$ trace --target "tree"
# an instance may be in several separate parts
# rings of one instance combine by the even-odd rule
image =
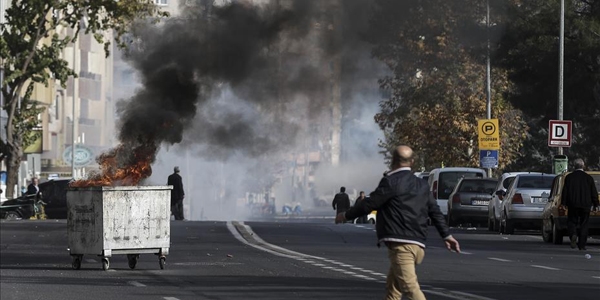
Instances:
[[[507,95],[509,101],[527,115],[530,129],[523,151],[526,155],[514,162],[512,169],[551,170],[550,164],[552,156],[555,151],[547,146],[548,124],[549,119],[558,119],[557,110],[560,3],[556,1],[533,0],[529,1],[516,1],[505,1],[503,12],[505,16],[505,31],[500,41],[496,57],[500,65],[507,70],[510,81],[514,83],[514,87]],[[600,50],[600,0],[566,0],[565,5],[564,112],[564,119],[573,121],[573,147],[565,149],[565,154],[572,158],[582,157],[590,167],[600,168],[600,133],[598,129],[600,122],[600,61],[598,57]]]
[[[92,34],[97,42],[103,44],[108,57],[111,38],[105,33],[113,30],[116,42],[121,48],[126,45],[120,40],[135,20],[153,17],[166,17],[166,13],[160,11],[151,0],[13,0],[11,5],[6,11],[6,23],[1,24],[0,54],[5,74],[1,89],[5,102],[3,108],[7,113],[6,140],[0,141],[0,160],[4,159],[7,166],[7,195],[13,195],[13,190],[17,180],[17,174],[24,148],[36,138],[30,135],[31,129],[37,125],[35,116],[42,110],[31,97],[35,83],[47,85],[53,78],[65,86],[69,76],[76,76],[73,70],[69,68],[67,62],[60,57],[63,50],[71,43],[75,42],[79,34],[81,21],[85,19],[86,23],[85,34]],[[63,35],[57,33],[60,28],[74,29]]]
[[[397,144],[404,143],[412,145],[421,157],[418,167],[433,168],[441,165],[476,166],[478,161],[477,120],[486,118],[485,65],[487,33],[485,23],[485,2],[477,1],[403,1],[378,0],[378,8],[371,21],[369,36],[375,46],[372,54],[389,66],[394,74],[380,80],[381,87],[390,92],[390,98],[380,102],[381,111],[374,118],[385,133],[385,140],[380,144],[387,152]],[[520,155],[519,149],[525,136],[526,126],[519,111],[514,109],[504,96],[511,87],[504,69],[494,68],[492,74],[492,117],[500,118],[501,152],[499,164],[501,168]],[[492,28],[490,36],[495,37],[498,33]]]

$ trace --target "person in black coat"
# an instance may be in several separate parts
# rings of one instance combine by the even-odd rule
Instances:
[[[378,246],[382,243],[387,246],[390,265],[386,286],[387,290],[386,299],[400,299],[404,297],[410,299],[426,299],[418,282],[415,266],[421,263],[424,257],[425,244],[429,230],[428,221],[430,219],[448,249],[460,253],[460,244],[451,236],[443,215],[426,182],[413,174],[411,170],[414,163],[413,150],[409,147],[401,144],[392,153],[391,170],[382,178],[376,190],[371,193],[368,201],[363,201],[346,212],[337,215],[336,224],[368,214],[373,210],[377,210],[376,232],[379,241]]]
[[[566,176],[561,197],[561,205],[568,207],[568,215],[567,219],[568,227],[568,231],[571,243],[571,248],[577,247],[581,250],[586,250],[587,237],[588,233],[588,223],[590,212],[592,205],[596,211],[599,205],[598,192],[593,177],[584,172],[585,165],[583,160],[579,158],[574,160],[575,171]],[[579,232],[577,229],[579,226]]]
[[[183,204],[183,200],[185,196],[184,191],[182,180],[181,176],[179,174],[180,170],[178,166],[175,166],[173,174],[169,175],[167,185],[173,186],[171,193],[171,210],[176,220],[184,220]]]
[[[29,185],[28,184],[27,190],[25,194],[28,195],[34,195],[38,196],[40,192],[38,184],[39,183],[39,179],[35,177],[34,177]]]
[[[350,209],[350,200],[348,194],[345,193],[345,187],[341,187],[340,189],[340,193],[336,194],[333,200],[332,205],[334,210],[337,210],[337,214],[344,212],[345,212]]]
[[[354,206],[358,206],[363,201],[365,201],[365,193],[364,191],[360,191],[359,196],[355,201]],[[367,215],[362,215],[364,216],[361,216],[356,219],[356,223],[361,224],[367,223]]]

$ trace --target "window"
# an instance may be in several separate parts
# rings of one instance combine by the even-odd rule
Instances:
[[[552,185],[553,179],[554,181],[554,176],[527,176],[525,177],[521,177],[519,180],[518,184],[518,188],[541,189],[550,189]]]
[[[479,172],[459,172],[461,171],[454,172],[450,171],[448,172],[440,172],[439,176],[438,195],[438,199],[448,199],[450,195],[458,183],[459,180],[464,177],[464,178],[483,177],[483,174]]]
[[[168,4],[168,0],[155,0],[155,4],[159,5],[160,6],[167,6]]]

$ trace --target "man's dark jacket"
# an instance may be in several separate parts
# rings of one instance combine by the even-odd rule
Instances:
[[[175,202],[181,201],[184,197],[184,191],[182,182],[182,178],[179,174],[175,173],[172,173],[168,178],[167,186],[172,184],[173,188],[171,192],[171,204],[173,205],[177,203]]]
[[[346,193],[342,192],[341,192],[337,194],[336,194],[334,198],[332,203],[333,209],[336,209],[337,213],[339,213],[346,212],[349,208],[350,210],[350,201],[349,197]]]
[[[566,176],[561,197],[561,204],[568,207],[589,209],[593,206],[595,207],[599,206],[598,194],[593,177],[581,170],[577,170]]]
[[[392,238],[419,242],[425,244],[428,230],[428,216],[443,239],[450,235],[443,215],[436,201],[431,194],[426,181],[413,175],[410,170],[396,172],[382,178],[376,190],[370,194],[370,201],[363,201],[346,212],[345,216],[349,221],[377,209],[377,218],[376,227],[378,240],[385,238]]]
[[[36,188],[36,187],[33,183],[28,185],[26,195],[38,195],[39,191],[39,185],[37,189]]]

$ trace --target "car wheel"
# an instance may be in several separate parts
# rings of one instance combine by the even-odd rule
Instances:
[[[499,232],[500,230],[500,222],[499,220],[495,218],[495,214],[493,218],[494,222],[494,231]]]
[[[18,212],[14,211],[10,211],[6,213],[5,218],[5,219],[10,220],[18,220],[22,219],[21,215]]]
[[[449,227],[454,227],[456,226],[456,222],[450,214],[448,214],[447,217],[447,221],[448,221],[447,223]]]
[[[504,221],[504,233],[509,234],[514,234],[514,223],[513,221],[508,219],[505,212]]]
[[[552,241],[552,229],[547,228],[546,224],[548,223],[544,221],[542,221],[542,235],[543,241],[547,243],[551,243]]]
[[[563,236],[559,229],[558,230],[557,226],[555,222],[552,222],[552,242],[557,245],[562,244],[563,240]]]

